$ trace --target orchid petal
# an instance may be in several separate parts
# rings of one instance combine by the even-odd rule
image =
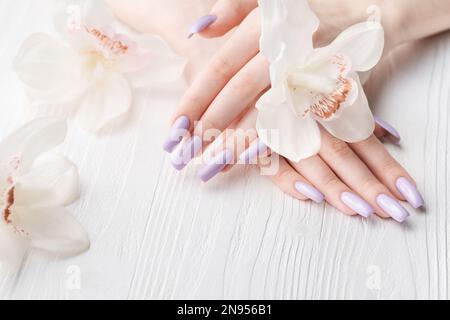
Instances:
[[[14,64],[16,72],[18,76],[30,90],[30,95],[37,100],[50,101],[54,103],[71,100],[80,95],[84,90],[83,82],[85,83],[81,70],[81,62],[80,58],[75,52],[61,44],[46,34],[38,33],[31,36],[23,43],[15,60]]]
[[[139,88],[174,81],[182,77],[186,65],[186,61],[175,54],[167,44],[160,38],[156,36],[150,36],[146,35],[133,38],[139,51],[123,55],[117,62],[117,67],[120,72],[125,73],[134,88]]]
[[[79,254],[89,249],[90,243],[88,235],[81,225],[76,221],[69,211],[63,207],[45,208],[37,208],[31,209],[18,207],[14,209],[14,224],[23,229],[27,237],[30,242],[30,246],[39,249],[55,254],[66,256],[70,256]]]
[[[111,10],[105,5],[103,1],[84,1],[82,9],[82,19],[87,26],[89,27],[106,28],[110,26],[114,23],[114,16]]]
[[[289,0],[280,1],[266,0],[260,0],[259,2],[262,13],[262,35],[260,45],[261,51],[271,64],[271,77],[273,85],[277,84],[280,78],[285,73],[287,68],[297,64],[304,64],[305,60],[313,51],[313,35],[319,26],[319,20],[310,8],[307,1]]]
[[[365,72],[373,68],[380,60],[382,56],[384,48],[384,30],[381,24],[377,22],[369,21],[353,25],[344,31],[328,46],[317,50],[313,57],[314,58],[326,56],[333,56],[337,54],[342,54],[348,57],[352,63],[352,71]]]
[[[54,19],[54,24],[55,28],[64,38],[71,34],[74,31],[83,29],[87,27],[105,28],[111,25],[114,21],[114,16],[107,6],[101,1],[85,1],[81,3],[78,1],[71,0],[69,1],[61,1],[61,2],[56,11]]]
[[[85,129],[89,131],[96,132],[103,128],[113,120],[127,112],[131,106],[132,98],[131,89],[128,80],[119,74],[111,73],[106,75],[101,79],[91,88],[87,92],[77,112],[76,117],[78,123]]]
[[[15,184],[15,205],[25,207],[53,207],[70,205],[78,199],[80,191],[79,186],[79,179],[77,167],[71,162],[65,158],[60,156],[49,156],[45,155],[37,159],[30,172],[18,178]]]
[[[67,131],[67,124],[65,120],[54,118],[40,118],[30,122],[3,140],[0,144],[0,159],[7,159],[7,162],[15,157],[20,157],[20,169],[25,172],[29,169],[37,157],[61,144],[65,139]]]
[[[365,94],[357,74],[353,74],[351,75],[354,82],[354,89],[349,98],[348,103],[342,105],[338,113],[333,117],[327,120],[325,120],[318,118],[317,119],[322,125],[328,131],[337,138],[346,142],[351,143],[359,142],[367,139],[373,134],[375,127],[375,123]]]
[[[2,269],[1,266],[3,265],[9,269],[14,270],[19,266],[22,261],[28,247],[28,245],[25,238],[23,238],[17,234],[15,234],[12,225],[7,225],[2,221],[0,224],[0,270]]]
[[[275,89],[273,88],[263,95],[257,104],[258,111],[257,127],[258,135],[263,142],[275,152],[294,162],[298,162],[302,160],[317,154],[320,149],[321,139],[319,128],[315,121],[310,116],[302,117],[297,117],[293,111],[292,102],[287,98],[287,95],[282,88]]]

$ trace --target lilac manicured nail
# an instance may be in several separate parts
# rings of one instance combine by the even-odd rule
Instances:
[[[204,167],[200,171],[198,175],[203,182],[207,182],[217,175],[220,172],[228,165],[232,162],[233,158],[233,153],[228,148],[220,153],[215,157]]]
[[[163,148],[166,152],[171,153],[179,143],[180,143],[190,126],[190,122],[189,118],[185,116],[180,116],[175,122],[172,126],[168,137],[163,146]]]
[[[391,125],[385,121],[378,117],[374,116],[375,122],[381,127],[387,131],[394,140],[396,143],[400,142],[401,138],[401,137],[398,131]]]
[[[405,198],[408,202],[413,208],[417,209],[424,206],[424,200],[422,196],[418,190],[416,186],[407,179],[403,177],[400,177],[396,182],[396,186],[398,190]]]
[[[400,223],[404,222],[410,215],[408,211],[396,200],[389,196],[382,194],[377,197],[377,202],[380,207],[395,220]]]
[[[345,192],[341,194],[341,199],[344,204],[357,213],[362,216],[366,218],[367,218],[374,213],[374,210],[372,206],[356,194],[349,192]]]
[[[263,154],[267,151],[267,146],[259,139],[255,141],[254,141],[246,151],[244,151],[240,157],[240,161],[244,163],[245,164],[251,164],[253,160],[254,160],[259,156]]]
[[[200,18],[190,27],[188,35],[188,39],[192,38],[193,35],[201,32],[216,21],[218,17],[215,15],[207,15]]]
[[[188,163],[196,156],[197,156],[200,151],[202,147],[202,139],[197,136],[192,136],[188,141],[172,154],[171,159],[172,164],[176,169],[180,171],[185,168]]]
[[[301,182],[296,182],[295,184],[295,188],[298,192],[307,197],[313,201],[319,204],[323,202],[324,200],[324,195],[319,191],[315,188],[308,184]]]

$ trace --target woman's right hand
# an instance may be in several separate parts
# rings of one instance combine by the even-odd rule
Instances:
[[[410,214],[399,201],[407,200],[412,207],[417,208],[424,206],[424,201],[418,190],[414,181],[407,172],[389,153],[376,135],[381,137],[389,133],[380,126],[374,135],[364,141],[352,144],[346,143],[332,136],[325,130],[321,130],[322,136],[322,144],[319,154],[296,163],[290,161],[276,154],[271,154],[264,144],[258,140],[255,126],[257,114],[257,110],[252,107],[242,119],[222,134],[217,141],[207,152],[206,158],[222,160],[226,152],[231,160],[232,165],[237,164],[258,164],[261,170],[261,174],[269,177],[282,191],[299,200],[311,200],[317,203],[325,201],[340,211],[348,215],[359,215],[367,218],[374,213],[383,218],[392,218],[398,222],[404,222]],[[208,166],[199,173],[202,178],[211,176],[202,176],[203,172],[211,172]],[[222,163],[216,160],[211,162],[212,167]],[[394,133],[393,128],[386,126]]]

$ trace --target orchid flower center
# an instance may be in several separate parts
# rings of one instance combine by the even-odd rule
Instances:
[[[353,88],[353,83],[351,79],[346,78],[349,68],[349,64],[345,57],[336,55],[330,60],[324,60],[315,62],[305,66],[293,68],[290,72],[287,79],[289,87],[294,95],[299,95],[303,106],[302,110],[297,110],[298,115],[305,117],[310,112],[317,117],[325,120],[331,118],[341,107],[348,97]]]
[[[115,56],[119,56],[125,54],[126,54],[129,49],[128,45],[124,44],[123,42],[119,40],[115,40],[98,29],[94,28],[90,29],[86,27],[86,31],[97,39],[98,42],[100,47],[107,51],[110,55]]]
[[[0,220],[9,227],[10,227],[12,232],[17,235],[27,238],[31,237],[31,234],[14,223],[13,214],[13,207],[16,201],[16,193],[15,182],[13,176],[15,172],[19,169],[21,161],[19,157],[13,157],[10,161],[5,163],[1,165],[1,171],[2,181],[0,181],[0,201],[1,215]]]
[[[14,172],[18,170],[20,163],[20,159],[17,157],[13,157],[12,160],[1,166],[2,176],[2,180],[4,180],[0,182],[0,208],[2,208],[1,215],[2,213],[1,219],[7,224],[12,224],[11,215],[12,213],[11,208],[13,207],[15,200],[15,192],[14,181],[13,176]]]
[[[85,27],[85,31],[95,40],[95,45],[86,52],[86,58],[85,67],[95,75],[101,77],[106,69],[110,69],[114,68],[116,59],[117,59],[129,52],[129,46],[122,41],[114,38],[119,38],[119,36],[115,34],[111,36],[98,29]]]

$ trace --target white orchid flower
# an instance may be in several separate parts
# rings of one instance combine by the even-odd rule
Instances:
[[[366,72],[373,68],[380,60],[384,49],[384,30],[379,22],[370,21],[354,25],[342,32],[329,46],[315,49],[313,45],[313,35],[319,27],[319,20],[310,8],[306,0],[259,0],[263,18],[262,26],[261,51],[270,62],[271,88],[257,103],[258,113],[257,127],[260,138],[274,151],[292,161],[297,162],[318,153],[321,143],[321,136],[318,123],[337,138],[350,143],[365,140],[373,133],[375,123],[357,72]]]
[[[65,207],[75,201],[79,196],[79,190],[78,171],[75,165],[61,156],[49,155],[48,152],[63,142],[66,135],[66,121],[50,118],[41,118],[31,122],[0,142],[0,265],[14,267],[21,262],[24,254],[28,248],[36,248],[54,254],[65,256],[78,254],[88,249],[90,244],[87,234],[77,221],[73,218]]]
[[[18,75],[28,88],[30,97],[36,103],[65,104],[76,107],[75,116],[81,127],[92,132],[97,132],[114,119],[124,114],[130,109],[132,102],[133,90],[174,81],[181,77],[184,71],[185,61],[174,54],[160,37],[149,35],[137,35],[133,33],[119,33],[115,30],[120,28],[110,11],[98,0],[73,2],[65,1],[55,18],[55,27],[61,35],[62,42],[44,33],[33,34],[23,44],[15,60],[15,68]]]

